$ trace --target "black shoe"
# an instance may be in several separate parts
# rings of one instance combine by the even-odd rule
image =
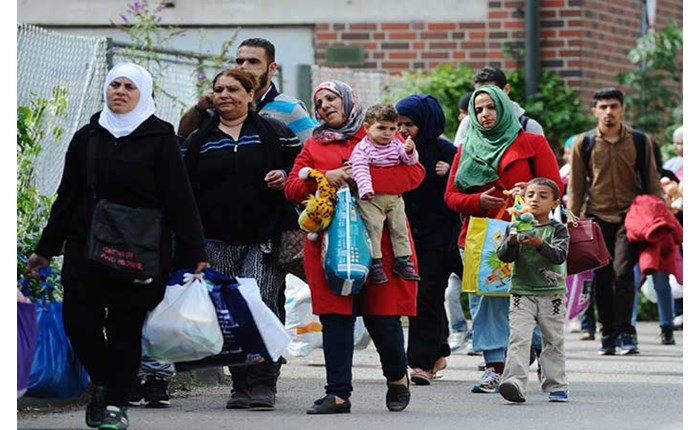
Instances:
[[[145,380],[137,377],[133,382],[128,396],[128,402],[130,406],[135,407],[139,407],[145,405],[145,397],[146,391]]]
[[[106,389],[104,386],[92,386],[91,389],[90,400],[86,409],[85,419],[87,427],[96,428],[102,424],[104,418],[106,405],[105,401]]]
[[[250,397],[248,391],[236,391],[232,390],[232,394],[228,400],[226,406],[227,409],[250,409]]]
[[[407,407],[410,401],[410,394],[408,380],[406,376],[406,385],[387,383],[386,404],[387,408],[391,411],[402,411]]]
[[[103,422],[98,428],[104,430],[123,430],[128,429],[129,423],[126,408],[110,405],[106,407]]]
[[[374,284],[383,284],[389,282],[380,260],[377,262],[375,262],[371,265],[368,277],[368,281]]]
[[[611,335],[603,335],[601,343],[602,343],[601,347],[598,351],[598,355],[615,355],[616,351],[616,347],[617,341],[616,337]]]
[[[269,410],[274,409],[276,398],[275,392],[273,387],[262,384],[250,387],[250,395],[249,408],[257,410]]]
[[[248,388],[247,377],[247,366],[234,366],[229,368],[231,374],[232,384],[231,395],[227,402],[226,407],[228,409],[250,409],[250,392]]]
[[[416,281],[420,281],[420,277],[417,273],[411,261],[409,260],[407,261],[399,259],[396,259],[392,267],[392,272],[402,278],[407,280]]]
[[[666,345],[675,345],[676,343],[674,336],[673,327],[668,327],[670,328],[661,328],[661,344]]]
[[[165,408],[170,406],[170,397],[167,391],[169,385],[168,380],[152,376],[147,376],[145,384],[145,408]]]
[[[336,396],[328,394],[326,396],[315,401],[313,405],[305,411],[308,414],[324,414],[347,413],[351,413],[351,404],[349,398],[340,404],[336,403]]]

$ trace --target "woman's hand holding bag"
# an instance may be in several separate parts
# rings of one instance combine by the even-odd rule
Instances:
[[[220,353],[223,346],[223,338],[214,306],[210,298],[207,285],[202,274],[184,273],[182,284],[171,284],[167,286],[164,297],[160,303],[149,315],[143,327],[144,346],[148,355],[156,359],[168,362],[189,361],[196,360]]]

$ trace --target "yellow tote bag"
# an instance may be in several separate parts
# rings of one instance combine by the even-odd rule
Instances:
[[[469,223],[464,246],[464,252],[462,282],[462,291],[487,296],[509,296],[509,289],[511,284],[512,264],[501,262],[497,257],[497,248],[504,235],[509,222],[498,219],[471,217]],[[504,210],[497,215],[500,216]]]

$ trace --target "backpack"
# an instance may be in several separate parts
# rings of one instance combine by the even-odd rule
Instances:
[[[518,119],[523,130],[526,131],[527,131],[526,127],[528,122],[529,122],[530,118],[525,115],[521,115]]]
[[[645,164],[646,156],[646,137],[644,133],[633,130],[632,133],[634,146],[636,151],[636,168],[638,171],[641,181],[643,192],[647,194],[649,191],[649,178],[647,168]],[[582,158],[589,171],[589,164],[593,147],[595,143],[596,129],[593,129],[585,133],[582,145]]]

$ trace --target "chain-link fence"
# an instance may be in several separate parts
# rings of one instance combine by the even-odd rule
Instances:
[[[101,87],[107,71],[105,56],[107,48],[107,39],[68,35],[48,31],[32,26],[20,25],[18,29],[17,46],[17,96],[18,106],[30,106],[32,101],[41,98],[48,99],[52,97],[54,87],[59,86],[67,88],[69,101],[66,115],[62,117],[46,116],[45,130],[61,127],[63,133],[59,141],[52,141],[49,136],[42,143],[43,148],[35,164],[36,186],[41,194],[49,195],[56,191],[62,172],[64,155],[73,133],[84,124],[88,122],[91,115],[100,109],[102,104]]]
[[[48,31],[38,27],[24,24],[18,26],[17,91],[18,106],[28,106],[38,98],[50,99],[56,86],[67,87],[68,106],[65,116],[57,118],[50,115],[46,117],[45,130],[60,127],[64,131],[59,139],[46,138],[42,144],[42,151],[35,163],[36,187],[42,195],[51,195],[57,190],[62,173],[65,153],[71,138],[78,129],[89,122],[90,117],[103,108],[102,84],[111,65],[124,61],[132,61],[143,65],[154,78],[157,115],[177,127],[181,116],[187,108],[195,103],[200,92],[197,82],[207,86],[217,72],[232,66],[233,58],[219,63],[206,56],[191,52],[160,49],[154,52],[136,49],[122,44],[114,44],[107,37],[89,37]],[[353,88],[364,106],[382,102],[396,102],[395,96],[402,88],[402,80],[385,72],[347,69],[334,69],[312,65],[310,76],[311,89],[321,82],[336,79],[346,82]]]
[[[89,122],[90,117],[103,108],[102,86],[108,70],[112,65],[122,61],[132,61],[143,65],[154,78],[157,115],[177,127],[181,116],[187,108],[196,102],[198,94],[197,82],[209,82],[218,71],[230,66],[233,60],[220,64],[205,56],[189,52],[169,50],[145,51],[113,43],[107,37],[90,37],[53,32],[30,25],[19,25],[17,41],[17,94],[18,106],[30,106],[33,100],[51,98],[54,87],[61,86],[67,89],[68,107],[64,116],[59,118],[47,115],[44,127],[47,131],[59,126],[63,132],[58,141],[47,136],[42,143],[42,151],[35,163],[36,187],[42,195],[51,195],[57,190],[62,173],[65,153],[71,138],[78,129]]]

